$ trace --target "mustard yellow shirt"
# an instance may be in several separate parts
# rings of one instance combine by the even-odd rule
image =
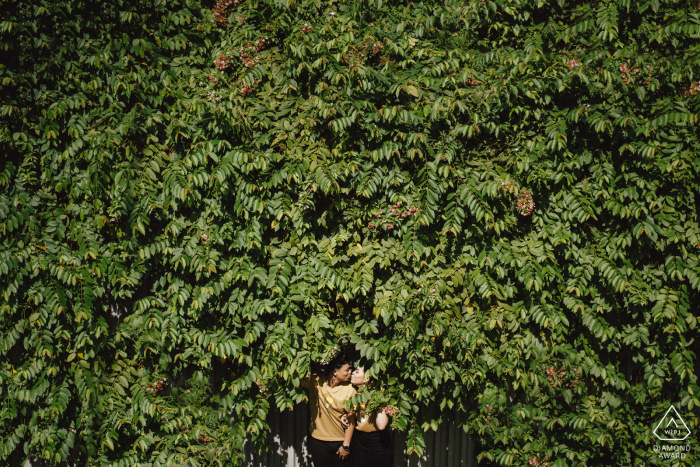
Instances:
[[[377,413],[367,413],[365,409],[365,404],[361,404],[357,413],[357,424],[355,429],[360,431],[369,433],[372,432],[379,431],[376,425],[376,421]]]
[[[311,410],[311,421],[309,432],[313,438],[323,441],[344,441],[345,433],[341,421],[341,417],[345,413],[344,402],[355,395],[356,391],[349,382],[330,388],[325,378],[315,375],[301,379],[300,386],[309,390],[309,403]]]

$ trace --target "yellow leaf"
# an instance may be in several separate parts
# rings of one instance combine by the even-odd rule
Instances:
[[[405,88],[407,92],[411,95],[415,97],[419,97],[420,95],[420,94],[417,88],[413,86],[409,86]]]

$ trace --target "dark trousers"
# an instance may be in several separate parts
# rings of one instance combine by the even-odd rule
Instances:
[[[309,436],[308,439],[308,451],[311,456],[312,462],[314,467],[349,467],[350,463],[348,460],[342,461],[337,453],[338,449],[343,445],[343,441],[322,441]]]
[[[382,430],[368,433],[357,430],[354,430],[351,447],[353,460],[355,467],[392,467],[393,463],[393,448],[390,433],[386,430]]]

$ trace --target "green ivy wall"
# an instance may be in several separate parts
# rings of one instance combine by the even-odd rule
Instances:
[[[234,465],[242,459],[242,442],[248,436],[264,450],[271,406],[289,409],[306,397],[297,382],[314,363],[329,359],[335,345],[347,346],[373,375],[376,386],[357,397],[375,406],[396,405],[395,429],[405,431],[409,452],[423,453],[424,433],[458,417],[463,430],[481,439],[480,466],[700,465],[698,364],[700,140],[700,10],[697,1],[629,0],[363,1],[329,1],[39,0],[3,2],[0,24],[0,382],[0,463],[17,466],[28,456],[44,457],[50,465]],[[652,431],[673,402],[692,431],[684,458],[659,459]],[[432,415],[418,409],[431,400],[441,409]]]

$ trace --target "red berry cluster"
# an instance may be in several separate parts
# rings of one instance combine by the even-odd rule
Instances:
[[[247,95],[252,93],[257,85],[259,84],[259,81],[256,80],[252,86],[250,85],[246,85],[241,89],[241,93],[244,95]]]
[[[394,216],[400,220],[405,219],[411,217],[415,217],[420,210],[417,208],[408,208],[403,211],[399,208],[403,205],[399,202],[393,205],[389,205],[389,211],[386,218],[383,218],[384,215],[383,209],[379,209],[381,210],[373,215],[377,218],[382,218],[385,223],[385,228],[389,230],[394,229],[394,224],[387,222],[388,216]],[[378,225],[373,222],[369,224],[369,228],[374,228]]]
[[[485,405],[485,406],[488,412],[487,419],[488,421],[492,421],[493,418],[491,414],[493,410],[493,407],[488,404]]]
[[[248,68],[255,67],[262,58],[263,57],[254,55],[265,48],[265,42],[268,38],[266,36],[250,43],[245,43],[234,51],[238,53],[238,57],[244,66]],[[230,62],[235,59],[235,54],[229,50],[226,54],[219,54],[218,59],[214,61],[214,66],[222,72],[230,66]]]
[[[700,82],[695,82],[690,85],[689,89],[685,92],[686,97],[689,97],[696,94],[700,93]]]
[[[380,42],[376,42],[374,43],[366,44],[362,46],[363,50],[368,52],[368,54],[370,50],[372,54],[377,54],[383,51],[384,47]]]
[[[383,409],[387,415],[393,417],[397,414],[401,414],[396,406],[388,405]]]
[[[257,56],[253,57],[252,56],[248,56],[242,58],[243,65],[249,68],[255,67],[262,58],[261,56]]]
[[[619,69],[620,73],[620,77],[626,85],[634,84],[637,78],[640,71],[639,66],[635,65],[631,67],[627,64],[622,64]],[[647,66],[646,68],[647,78],[641,83],[645,85],[652,82],[653,80],[652,74],[653,70],[652,66]]]
[[[209,437],[208,436],[206,432],[202,431],[202,432],[198,439],[201,443],[207,444],[213,440]]]
[[[240,58],[243,63],[243,65],[249,68],[255,66],[263,57],[253,55],[256,53],[264,49],[266,40],[269,39],[265,36],[257,40],[250,43],[246,43],[242,46],[237,49]]]
[[[622,64],[620,67],[620,75],[625,85],[632,84],[635,82],[635,75],[639,74],[639,69],[637,65],[635,65],[631,68],[626,64]]]
[[[221,92],[219,92],[218,96],[216,91],[212,91],[208,92],[205,92],[204,97],[206,99],[213,103],[217,103],[221,101]]]
[[[379,60],[379,64],[381,65],[389,63],[393,64],[396,63],[396,60],[395,60],[390,57],[386,56],[384,57],[380,57]]]
[[[259,389],[261,394],[265,396],[268,394],[269,388],[268,388],[264,385],[260,379],[257,379],[256,383]]]
[[[553,367],[549,367],[546,371],[547,376],[547,380],[551,387],[553,388],[558,386],[572,388],[577,387],[580,383],[579,379],[580,374],[579,370],[575,370],[575,378],[572,382],[567,376],[567,373],[565,367],[563,367],[558,371]]]
[[[520,198],[517,199],[516,204],[516,208],[521,215],[526,216],[531,215],[535,205],[532,197],[532,193],[528,190],[523,190],[521,193]]]
[[[567,63],[569,70],[571,70],[580,64],[581,63],[576,60],[572,60],[574,59],[570,60]]]
[[[540,461],[536,458],[531,458],[529,461],[529,465],[532,466],[538,466],[547,467],[548,465],[548,459],[547,457],[542,461]]]
[[[629,72],[633,70],[631,70],[628,65],[624,64],[623,63],[620,67],[620,72],[623,73],[629,73]],[[637,72],[639,71],[637,70],[636,70]],[[633,67],[636,68],[638,67]]]
[[[469,75],[464,82],[470,86],[476,86],[480,84],[472,75]]]
[[[400,211],[399,209],[401,206],[401,202],[394,204],[394,206],[389,208],[391,213],[396,216],[399,216],[403,218],[412,217],[416,215],[418,211],[418,208],[409,208],[405,211]]]
[[[223,72],[223,70],[224,70],[230,66],[229,63],[233,58],[231,52],[227,52],[225,57],[223,54],[219,54],[218,60],[214,60],[214,66],[218,69]]]
[[[344,56],[345,61],[349,63],[351,60],[351,55],[355,62],[362,62],[366,59],[376,56],[382,53],[384,49],[383,43],[376,41],[371,40],[359,46],[353,48],[348,51],[349,55]]]
[[[219,0],[214,7],[213,12],[214,20],[216,24],[223,27],[227,27],[228,25],[227,19],[228,15],[228,11],[230,7],[240,4],[242,0]]]
[[[165,377],[162,377],[151,383],[147,386],[146,390],[152,394],[156,394],[164,390],[166,379]]]
[[[504,190],[509,193],[511,192],[511,188],[515,187],[514,186],[513,182],[502,182],[500,187],[499,188],[505,189]]]
[[[304,34],[308,34],[312,29],[312,27],[306,23],[302,26],[301,30]]]

